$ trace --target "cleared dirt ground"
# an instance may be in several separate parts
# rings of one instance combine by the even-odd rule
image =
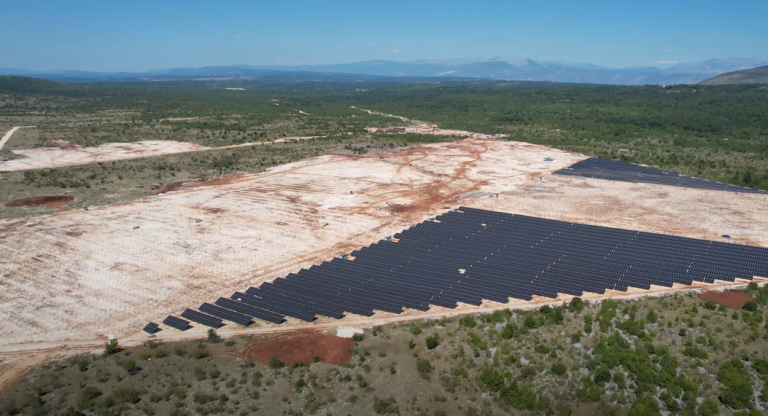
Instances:
[[[8,172],[88,164],[182,153],[205,151],[220,149],[232,149],[240,147],[263,145],[299,140],[305,140],[317,138],[314,136],[307,136],[303,137],[287,137],[268,142],[254,142],[218,147],[208,147],[193,143],[164,140],[153,140],[124,143],[109,143],[94,147],[82,147],[63,140],[55,140],[56,147],[45,147],[11,151],[13,154],[23,156],[23,158],[4,161],[0,161],[0,172]]]
[[[37,358],[26,351],[50,348],[68,343],[72,349],[92,347],[112,333],[122,340],[144,341],[147,335],[139,332],[147,321],[161,321],[165,316],[309,266],[369,244],[451,208],[463,205],[562,220],[711,239],[730,233],[738,243],[768,246],[767,198],[763,196],[558,177],[548,174],[586,157],[526,143],[473,139],[363,156],[324,156],[277,167],[263,174],[235,176],[150,197],[135,202],[62,212],[43,217],[0,223],[0,372],[14,373],[22,365],[31,365],[49,356]],[[402,316],[379,313],[367,320],[352,316],[343,320],[364,324],[460,312],[472,309],[462,305],[457,312],[436,308],[424,314],[409,310]],[[290,320],[281,327],[259,322],[258,332],[301,327],[328,328],[345,323],[323,318],[310,325]],[[195,328],[184,334],[166,328],[158,338],[201,336],[205,329]],[[499,197],[454,199],[458,195],[474,191],[499,193]],[[513,301],[511,307],[532,307],[543,300]],[[255,331],[228,325],[221,333]],[[483,308],[506,307],[491,303]],[[643,296],[645,291],[623,295]]]

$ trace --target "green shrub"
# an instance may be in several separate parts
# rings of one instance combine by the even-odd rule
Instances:
[[[119,351],[118,343],[119,342],[115,339],[108,341],[105,347],[105,353],[106,355],[110,355],[115,353]]]
[[[354,335],[353,333],[352,339],[357,342],[362,341],[364,340],[365,336],[364,334],[360,333],[355,333]]]
[[[697,414],[701,416],[717,416],[720,412],[720,407],[718,403],[714,401],[710,400],[706,400],[697,408]]]
[[[718,380],[726,387],[720,394],[720,402],[735,409],[748,409],[752,407],[752,398],[753,384],[742,361],[737,358],[735,358],[730,361],[722,364],[717,374]]]
[[[209,394],[200,392],[196,392],[195,394],[194,392],[193,399],[194,403],[199,404],[205,404],[219,400],[218,399],[218,397],[212,394]]]
[[[132,375],[136,374],[139,370],[139,368],[134,360],[130,359],[125,361],[124,362],[122,366],[128,374]]]
[[[426,338],[425,342],[428,349],[435,349],[440,343],[440,339],[439,334],[435,333]]]
[[[703,359],[707,359],[708,357],[708,353],[704,350],[700,348],[691,346],[689,346],[684,349],[683,354],[683,355],[694,358]]]
[[[373,404],[373,409],[376,414],[395,414],[400,412],[396,404],[397,403],[395,399],[391,397],[386,398],[382,399],[375,396]]]
[[[751,312],[756,312],[758,308],[758,306],[756,302],[754,301],[746,301],[741,309]]]
[[[422,331],[420,327],[416,325],[412,325],[410,328],[410,333],[414,335],[419,335]]]
[[[433,370],[433,367],[431,363],[428,359],[417,358],[416,362],[416,366],[417,370],[424,379],[429,379]]]
[[[654,324],[658,322],[659,318],[658,314],[654,311],[656,310],[651,309],[648,313],[648,314],[646,318],[648,322]]]
[[[520,330],[516,324],[514,323],[508,323],[503,329],[501,335],[503,339],[509,339],[514,338],[518,336],[520,332]]]
[[[474,328],[478,325],[474,317],[470,316],[466,316],[462,318],[461,318],[459,322],[460,326],[463,327],[470,328]]]
[[[567,378],[567,369],[565,365],[561,363],[557,363],[552,366],[551,371],[554,374],[563,378]]]
[[[279,369],[284,367],[284,365],[278,357],[274,356],[272,356],[269,361],[268,364],[269,368],[274,369]]]
[[[128,388],[124,387],[120,387],[113,390],[111,396],[112,399],[115,404],[131,403],[134,404],[140,400],[138,394],[135,390]]]
[[[592,330],[593,323],[593,319],[592,315],[585,315],[584,320],[584,332],[587,334],[591,334]]]
[[[574,297],[569,304],[568,308],[569,312],[580,313],[582,312],[584,308],[584,304],[583,300],[579,297]]]

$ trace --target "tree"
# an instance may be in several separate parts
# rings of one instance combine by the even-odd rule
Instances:
[[[757,303],[754,301],[748,301],[746,302],[745,302],[742,308],[743,309],[750,312],[754,312],[757,311]]]
[[[207,339],[209,343],[214,343],[218,342],[218,337],[216,331],[212,328],[208,330],[207,335]]]

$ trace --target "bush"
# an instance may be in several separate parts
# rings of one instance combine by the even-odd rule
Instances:
[[[196,392],[193,396],[194,403],[199,404],[205,404],[219,400],[218,399],[218,397],[214,395],[198,392]]]
[[[116,339],[113,339],[108,342],[105,346],[105,354],[110,355],[115,353],[119,351],[118,342]]]
[[[410,333],[414,335],[419,335],[422,331],[420,327],[416,325],[412,325],[410,328]]]
[[[433,367],[428,359],[417,358],[416,363],[416,367],[422,378],[426,379],[430,378]]]
[[[584,303],[580,297],[574,297],[569,304],[568,309],[571,312],[580,313],[583,311],[584,307]]]
[[[721,365],[717,375],[719,381],[725,386],[725,390],[722,391],[719,398],[722,403],[735,409],[748,409],[752,407],[752,399],[753,383],[746,371],[744,364],[740,359],[736,358]]]
[[[742,308],[743,309],[750,312],[756,312],[758,307],[757,303],[754,301],[748,301],[746,302],[745,302]]]
[[[115,404],[131,403],[134,404],[139,402],[139,398],[138,393],[134,390],[125,387],[121,387],[114,390],[111,395],[112,399]]]
[[[684,348],[683,355],[694,358],[703,359],[707,359],[708,355],[706,351],[700,348],[689,346],[689,347]]]
[[[648,314],[646,318],[647,318],[648,322],[654,324],[658,322],[659,318],[658,314],[654,311],[656,310],[651,309]]]
[[[466,317],[460,319],[459,323],[461,327],[471,328],[475,328],[477,325],[477,323],[474,317],[470,316],[464,316]]]
[[[651,396],[645,396],[637,401],[632,407],[629,412],[627,416],[654,416],[661,415],[659,406],[655,399]]]
[[[567,378],[567,369],[565,365],[561,363],[557,363],[553,365],[551,369],[552,373],[563,378]]]
[[[697,414],[701,416],[717,416],[720,412],[720,408],[717,402],[711,400],[707,400],[700,404],[697,410]]]
[[[590,315],[586,315],[584,318],[584,332],[589,335],[592,331],[593,321],[593,317]]]
[[[705,308],[705,309],[713,311],[717,309],[717,303],[710,299],[705,300],[703,307]]]
[[[491,366],[485,365],[481,371],[479,376],[479,380],[489,391],[494,392],[500,392],[505,385],[504,377],[501,373]]]
[[[612,377],[611,373],[608,369],[604,368],[599,368],[595,373],[593,377],[595,384],[602,386],[611,381]]]
[[[391,397],[383,399],[376,397],[375,396],[373,404],[373,409],[376,414],[392,414],[399,413],[399,410],[396,404],[396,400]]]
[[[274,369],[279,369],[284,367],[284,365],[278,357],[274,356],[272,356],[269,361],[268,364],[269,368]]]
[[[139,368],[134,360],[130,359],[125,361],[124,360],[123,367],[126,371],[128,374],[132,375],[136,374],[139,370]]]
[[[357,342],[364,340],[365,337],[364,334],[359,333],[355,333],[354,335],[353,333],[352,339]]]
[[[518,336],[520,331],[517,325],[513,323],[508,323],[504,328],[502,331],[501,335],[503,339],[509,339],[514,338]]]
[[[440,343],[440,339],[439,334],[435,333],[426,338],[425,342],[428,349],[435,349]]]

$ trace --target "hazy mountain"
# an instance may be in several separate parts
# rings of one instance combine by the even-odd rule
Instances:
[[[768,84],[768,66],[764,66],[738,71],[725,73],[702,82],[699,84],[706,85],[742,84]]]
[[[669,63],[659,66],[620,68],[611,68],[585,63],[571,63],[559,61],[535,61],[527,58],[497,57],[492,59],[469,58],[448,60],[425,60],[408,62],[381,60],[325,65],[267,66],[241,65],[162,69],[135,73],[114,73],[71,71],[55,71],[41,72],[0,68],[0,74],[26,75],[49,79],[107,80],[112,79],[168,80],[177,79],[201,79],[219,77],[238,79],[251,79],[269,76],[278,76],[287,72],[320,73],[327,77],[331,74],[344,74],[362,76],[440,78],[471,78],[488,79],[629,85],[658,84],[695,84],[726,72],[745,69],[768,64],[768,60],[760,58],[729,58],[687,63]]]

